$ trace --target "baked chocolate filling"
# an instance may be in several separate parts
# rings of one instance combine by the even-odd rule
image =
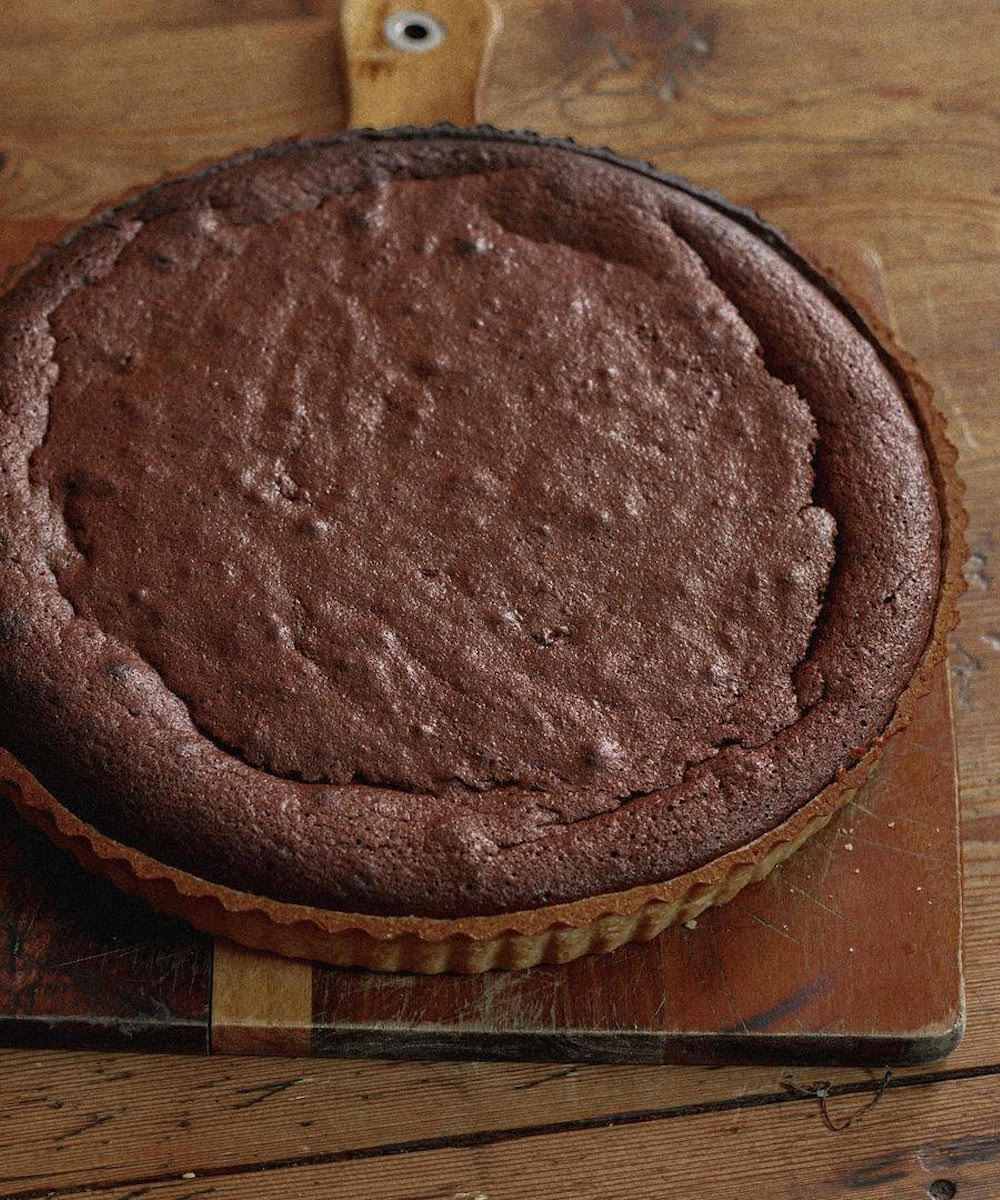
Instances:
[[[810,798],[885,726],[927,640],[940,579],[940,515],[919,430],[899,382],[864,331],[751,224],[673,181],[556,143],[489,133],[349,136],[267,152],[146,193],[57,248],[3,300],[0,591],[4,738],[66,803],[106,832],[207,878],[281,898],[372,912],[467,915],[562,901],[672,876],[762,833]]]

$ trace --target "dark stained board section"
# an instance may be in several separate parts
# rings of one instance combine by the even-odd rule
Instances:
[[[0,797],[0,1044],[14,1045],[152,1049],[203,1052],[207,1049],[212,955],[211,941],[178,922],[154,914],[146,905],[123,896],[105,882],[90,876],[18,816],[8,801]]]

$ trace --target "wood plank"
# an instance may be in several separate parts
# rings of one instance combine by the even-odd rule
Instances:
[[[568,1067],[529,1064],[369,1063],[264,1059],[196,1059],[167,1055],[49,1053],[0,1054],[4,1075],[4,1133],[0,1141],[0,1183],[14,1191],[93,1184],[120,1178],[121,1157],[106,1148],[128,1144],[127,1162],[135,1175],[206,1170],[246,1160],[246,1146],[253,1145],[255,1162],[295,1157],[302,1153],[333,1155],[416,1139],[465,1135],[568,1120],[599,1121],[625,1111],[676,1109],[754,1097],[766,1106],[785,1093],[783,1079],[805,1088],[821,1076],[838,1084],[871,1086],[871,1073],[859,1069]],[[967,894],[969,1032],[947,1065],[952,1072],[973,1071],[995,1062],[1000,1026],[1000,968],[994,932],[1000,919],[1000,833],[974,843]],[[898,1078],[926,1075],[925,1068],[898,1071]]]
[[[805,1088],[821,1077],[839,1084],[871,1086],[872,1073],[862,1070],[770,1067],[660,1068],[520,1064],[336,1062],[320,1060],[228,1059],[45,1052],[0,1055],[4,1076],[4,1133],[0,1139],[0,1182],[12,1191],[93,1184],[119,1178],[122,1159],[106,1147],[128,1145],[127,1161],[134,1175],[208,1170],[246,1160],[246,1146],[252,1145],[254,1161],[294,1158],[302,1153],[331,1155],[405,1141],[575,1120],[599,1122],[617,1113],[669,1109],[756,1098],[764,1106],[785,1094],[784,1079]],[[966,898],[969,955],[967,991],[970,1018],[967,1036],[946,1066],[953,1072],[972,1071],[996,1062],[1000,1022],[1000,966],[994,934],[1000,920],[1000,833],[992,841],[975,842]],[[925,1067],[897,1071],[898,1078],[927,1075]],[[675,1136],[672,1125],[660,1135],[668,1145]],[[91,1129],[95,1111],[103,1123]]]
[[[826,1102],[791,1098],[761,1107],[734,1102],[722,1111],[688,1113],[681,1122],[637,1112],[606,1127],[593,1122],[569,1129],[513,1131],[494,1138],[471,1138],[459,1143],[385,1147],[379,1154],[315,1155],[304,1149],[290,1162],[245,1160],[239,1165],[205,1172],[187,1171],[179,1178],[131,1176],[100,1194],[111,1200],[126,1200],[138,1193],[152,1200],[189,1200],[202,1194],[220,1200],[242,1200],[250,1187],[255,1200],[277,1200],[293,1193],[302,1200],[326,1200],[333,1185],[339,1195],[380,1200],[518,1200],[541,1195],[548,1200],[603,1200],[610,1195],[652,1200],[681,1200],[707,1194],[715,1200],[744,1200],[748,1196],[765,1196],[772,1200],[825,1200],[862,1194],[872,1200],[922,1196],[994,1200],[1000,1187],[1000,1140],[995,1119],[1000,1107],[1000,1075],[951,1082],[890,1086],[871,1108],[872,1094],[838,1096]],[[70,1193],[58,1190],[48,1194],[55,1200]],[[829,1126],[850,1122],[839,1134]]]
[[[556,1112],[560,1119],[598,1118],[626,1109],[683,1107],[743,1096],[781,1094],[781,1068],[666,1069],[514,1065],[369,1063],[223,1059],[202,1061],[176,1057],[45,1053],[0,1056],[4,1071],[5,1125],[0,1161],[10,1187],[68,1186],[111,1178],[121,1161],[101,1146],[128,1144],[128,1161],[139,1172],[200,1169],[238,1161],[249,1143],[261,1160],[295,1156],[304,1145],[325,1154],[408,1139],[546,1123]],[[995,1061],[1000,1018],[1000,978],[995,933],[1000,915],[1000,821],[968,846],[967,904],[969,1033],[948,1066],[960,1070]],[[868,1077],[858,1069],[821,1072],[837,1082],[857,1082]],[[820,1072],[801,1069],[789,1073],[800,1086],[810,1083]],[[95,1111],[103,1123],[91,1129]]]
[[[359,1064],[300,1060],[196,1059],[167,1055],[23,1054],[9,1055],[0,1180],[5,1196],[49,1188],[106,1187],[118,1181],[310,1157],[327,1160],[378,1156],[387,1147],[435,1139],[500,1143],[506,1130],[550,1130],[659,1122],[664,1142],[676,1136],[672,1122],[685,1123],[701,1109],[781,1111],[784,1104],[803,1099],[813,1113],[816,1102],[794,1094],[828,1081],[835,1092],[829,1110],[838,1121],[878,1092],[883,1071],[735,1068],[560,1068],[507,1064]],[[930,1080],[943,1091],[981,1068],[949,1066],[950,1075],[907,1069],[892,1075],[893,1085]],[[107,1149],[127,1146],[127,1156]]]
[[[140,34],[82,41],[56,41],[5,49],[0,81],[0,112],[5,113],[2,147],[6,160],[0,199],[0,217],[80,217],[141,185],[207,160],[301,133],[320,133],[341,127],[344,114],[334,24],[310,17],[287,21],[267,21],[197,28],[151,29]],[[39,80],[59,80],[59,87],[39,87]]]
[[[18,4],[0,5],[0,44],[7,47],[33,45],[63,41],[77,43],[88,38],[104,40],[111,36],[160,28],[177,28],[215,24],[223,25],[254,20],[290,18],[302,15],[303,7],[299,0],[242,0],[236,5],[229,0],[127,0],[75,0],[71,3],[54,3],[50,0],[18,0]]]

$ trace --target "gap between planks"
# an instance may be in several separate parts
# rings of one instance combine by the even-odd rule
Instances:
[[[215,1179],[224,1180],[285,1170],[385,1158],[432,1151],[471,1149],[560,1134],[639,1125],[709,1114],[818,1101],[819,1095],[782,1091],[660,1109],[628,1110],[565,1121],[467,1133],[275,1159],[199,1168],[197,1175],[198,1184]],[[824,1094],[830,1098],[912,1088],[1000,1075],[1000,1062],[977,1067],[959,1068],[898,1077],[829,1085]],[[177,1171],[120,1179],[77,1184],[57,1192],[50,1185],[6,1194],[2,1200],[43,1200],[57,1194],[60,1198],[79,1195],[97,1195],[125,1188],[145,1188],[178,1182]]]

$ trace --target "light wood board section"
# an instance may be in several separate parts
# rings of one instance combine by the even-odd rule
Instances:
[[[300,1055],[309,1053],[312,1022],[313,969],[311,964],[264,954],[220,940],[214,944],[211,1006],[210,1047],[215,1054],[235,1053]]]
[[[346,123],[353,127],[433,124],[444,120],[459,125],[470,125],[479,120],[485,76],[500,27],[500,9],[490,0],[435,0],[418,11],[430,18],[444,34],[441,43],[428,49],[397,49],[385,41],[385,23],[401,6],[384,0],[345,0],[340,11],[340,29],[343,40],[347,104]]]

